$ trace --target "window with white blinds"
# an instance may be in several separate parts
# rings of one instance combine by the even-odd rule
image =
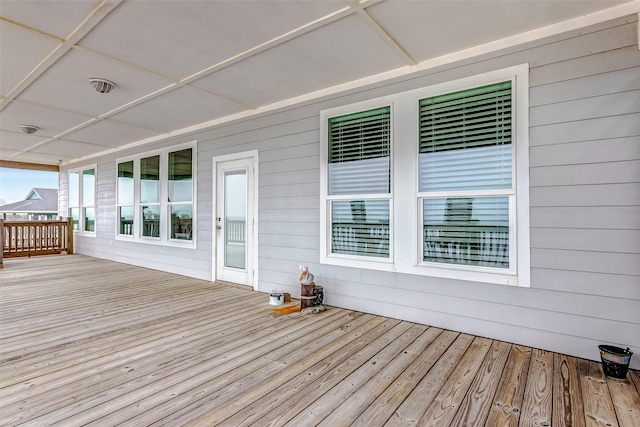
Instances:
[[[391,109],[389,106],[335,117],[328,118],[328,170],[327,177],[328,199],[331,222],[331,234],[330,253],[369,257],[388,258],[390,253],[389,242],[389,204],[391,184]]]
[[[331,265],[525,287],[530,286],[529,174],[529,65],[521,64],[515,66],[362,101],[325,110],[320,113],[320,200],[320,263]]]
[[[329,195],[348,194],[363,194],[390,193],[390,165],[391,151],[390,122],[391,116],[390,107],[385,107],[329,119]]]
[[[422,203],[423,229],[423,261],[504,268],[509,268],[509,198],[514,196],[512,172],[513,157],[512,136],[512,81],[498,83],[443,95],[426,98],[419,101],[419,189]],[[487,190],[491,190],[491,197],[487,197]]]

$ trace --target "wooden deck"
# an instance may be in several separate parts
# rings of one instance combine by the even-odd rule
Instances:
[[[437,328],[332,307],[318,315],[274,314],[267,294],[77,255],[9,259],[0,273],[0,425],[59,426],[99,425],[104,426],[248,426],[398,426],[640,426],[640,373],[632,370],[626,380],[604,379],[599,363]]]

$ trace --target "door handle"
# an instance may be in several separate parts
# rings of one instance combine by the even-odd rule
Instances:
[[[221,230],[222,227],[219,225],[217,225],[216,228],[217,230]]]

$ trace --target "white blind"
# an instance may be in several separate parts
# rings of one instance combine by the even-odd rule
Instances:
[[[128,162],[119,163],[118,166],[117,197],[117,203],[123,205],[134,205],[134,177],[133,172],[134,170],[133,161],[126,161]]]
[[[391,121],[390,107],[385,107],[328,119],[328,129],[328,182],[328,195],[390,193],[390,163],[391,143],[390,134]]]
[[[485,189],[504,189],[512,187],[512,98],[511,81],[500,83],[420,100],[419,109],[419,148],[420,192],[439,191]]]

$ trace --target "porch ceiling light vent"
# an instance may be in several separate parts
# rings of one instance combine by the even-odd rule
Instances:
[[[24,124],[20,124],[19,127],[22,131],[28,134],[32,134],[39,130],[39,127],[38,127],[34,125]]]
[[[108,93],[115,87],[115,83],[111,82],[111,81],[100,78],[90,78],[89,82],[93,88],[95,90],[100,93]]]

